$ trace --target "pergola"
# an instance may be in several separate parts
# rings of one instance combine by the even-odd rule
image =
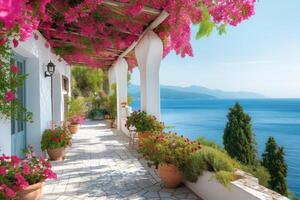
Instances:
[[[101,1],[88,1],[90,2],[83,1],[75,5],[74,1],[53,1],[47,7],[47,13],[52,20],[45,20],[39,25],[39,29],[49,42],[51,47],[70,64],[83,65],[105,69],[109,69],[118,58],[125,58],[132,66],[136,64],[136,59],[133,50],[138,43],[148,32],[153,30],[159,26],[167,17],[168,13],[165,11],[145,6],[140,10],[138,16],[133,16],[129,11],[131,4],[108,0]],[[86,16],[81,17],[79,13],[78,17],[71,18],[76,14],[75,7],[81,7],[87,9]],[[70,19],[66,19],[68,12],[70,15]],[[64,12],[64,17],[60,14]],[[96,5],[91,5],[92,2]]]
[[[120,104],[127,101],[127,84],[128,62],[133,66],[137,64],[141,73],[141,109],[160,118],[159,68],[163,55],[163,43],[157,33],[158,28],[165,19],[169,16],[168,12],[150,7],[144,6],[136,17],[126,13],[131,4],[108,0],[104,0],[101,4],[97,5],[95,9],[89,13],[90,16],[79,18],[68,23],[63,23],[59,20],[59,16],[49,24],[48,20],[39,24],[39,29],[50,44],[54,51],[64,58],[70,65],[85,65],[108,70],[109,85],[116,83],[117,89],[117,125],[118,129],[125,128],[123,121],[126,117],[126,113]],[[62,2],[54,1],[47,7],[47,11],[53,20],[58,13],[67,13],[69,9]],[[90,30],[93,34],[83,28],[82,24],[90,22],[92,24],[94,20],[99,20],[92,25],[101,25],[101,27],[95,27],[95,31]],[[124,22],[124,27],[120,26],[115,26],[111,16]],[[95,18],[95,13],[108,13],[99,19]],[[114,42],[104,41],[108,39],[112,40],[118,40]],[[137,26],[135,30],[128,26]],[[103,33],[107,31],[107,36]]]
[[[140,71],[141,91],[141,109],[160,118],[160,112],[159,68],[162,59],[171,49],[182,56],[188,55],[193,56],[190,41],[191,32],[190,27],[191,23],[197,24],[201,23],[198,36],[208,36],[215,27],[221,32],[226,24],[234,26],[253,15],[255,0],[239,0],[235,1],[229,0],[114,0],[38,0],[34,1],[14,0],[8,0],[5,4],[0,0],[1,13],[0,22],[2,27],[0,35],[6,42],[6,37],[13,36],[24,40],[31,35],[33,30],[38,29],[47,40],[46,47],[50,47],[53,51],[70,64],[83,65],[108,70],[110,84],[115,82],[117,86],[117,123],[119,130],[122,126],[122,120],[125,116],[125,112],[120,103],[127,102],[127,72],[137,65]],[[38,35],[33,36],[38,40]]]

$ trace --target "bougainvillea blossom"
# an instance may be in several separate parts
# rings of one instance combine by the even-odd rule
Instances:
[[[183,57],[187,55],[192,56],[193,54],[190,39],[191,32],[190,27],[192,23],[197,24],[201,23],[202,17],[202,13],[201,8],[206,7],[214,23],[219,24],[226,24],[234,26],[253,15],[255,0],[159,0],[116,0],[123,7],[119,8],[107,5],[101,0],[84,0],[73,2],[65,0],[42,0],[36,1],[14,0],[0,0],[0,6],[1,10],[0,15],[0,23],[4,24],[5,30],[0,31],[1,40],[6,39],[5,34],[14,28],[18,23],[19,29],[17,35],[20,40],[24,40],[32,35],[32,31],[36,29],[42,30],[43,35],[49,40],[49,44],[68,62],[78,64],[82,63],[96,67],[109,67],[123,50],[128,47],[158,15],[149,14],[143,11],[146,6],[160,11],[164,10],[169,13],[169,17],[158,27],[154,30],[162,39],[164,46],[164,57],[172,50]],[[14,47],[18,44],[16,40],[13,41]],[[127,59],[132,61],[136,57],[132,57]],[[33,38],[38,39],[36,34]],[[38,10],[34,10],[37,6]],[[132,64],[137,62],[129,62]]]

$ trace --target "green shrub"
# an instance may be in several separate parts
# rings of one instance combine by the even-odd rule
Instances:
[[[68,111],[65,113],[67,118],[69,118],[77,115],[81,115],[83,114],[85,109],[84,103],[84,101],[85,103],[84,98],[76,98],[78,99],[73,98],[67,102],[68,106]]]
[[[239,164],[231,158],[224,152],[220,150],[207,146],[203,146],[201,150],[191,157],[188,164],[186,170],[185,168],[185,173],[186,179],[193,182],[197,181],[198,176],[202,175],[203,170],[214,172],[217,179],[221,183],[225,185],[227,185],[223,183],[228,183],[228,180],[232,181],[235,177],[234,173],[235,169],[235,168],[239,168]],[[229,173],[224,173],[227,172]]]
[[[204,145],[203,149],[202,155],[198,156],[198,161],[193,161],[195,166],[190,167],[194,174],[192,180],[197,181],[197,174],[201,175],[200,171],[206,170],[216,172],[215,176],[220,183],[227,185],[228,181],[232,179],[233,172],[231,167],[240,169],[246,172],[251,174],[258,179],[260,184],[268,188],[268,182],[270,179],[270,175],[267,169],[259,164],[254,166],[250,165],[246,165],[240,164],[229,156],[224,149],[214,142],[208,140],[203,137],[196,139]],[[206,168],[203,169],[203,161],[209,161],[210,165],[214,165],[214,170],[206,165]],[[196,162],[198,162],[198,165],[201,166],[201,169],[197,168]],[[228,171],[230,173],[224,173]],[[213,150],[210,149],[215,149]]]
[[[236,180],[237,177],[236,176],[234,172],[224,171],[220,171],[216,172],[214,176],[217,180],[218,182],[227,187],[228,186],[229,186],[232,181]]]
[[[104,109],[93,109],[89,111],[88,116],[89,119],[104,119],[106,114],[108,114],[108,112]]]
[[[111,85],[112,92],[110,96],[108,96],[107,101],[105,107],[105,108],[109,114],[111,119],[114,120],[116,119],[117,115],[117,98],[116,85],[115,83]]]
[[[202,137],[197,138],[197,142],[198,140],[202,145],[214,148],[215,149],[217,149],[224,152],[226,151],[219,145],[213,141],[209,140],[208,140],[204,137],[200,136]]]
[[[253,175],[254,177],[258,178],[259,182],[259,184],[264,186],[266,187],[270,186],[268,184],[268,182],[270,179],[270,175],[267,169],[264,167],[260,165],[253,166],[247,165],[241,165],[241,170],[242,170]]]

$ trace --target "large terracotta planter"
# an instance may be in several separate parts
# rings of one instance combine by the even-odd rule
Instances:
[[[160,164],[158,168],[158,173],[162,181],[165,186],[165,187],[170,188],[175,188],[181,183],[182,179],[182,174],[178,168],[178,167],[172,164]]]
[[[139,132],[138,135],[138,139],[139,141],[143,139],[147,138],[153,133],[150,131],[145,131],[143,132]]]
[[[76,134],[77,133],[79,128],[79,124],[72,124],[68,125],[68,127],[69,131],[73,134]]]
[[[63,160],[65,156],[65,148],[58,148],[56,149],[47,149],[47,152],[50,158],[50,160],[54,161]]]
[[[24,190],[18,192],[17,195],[17,199],[24,200],[40,200],[43,186],[43,182],[39,182],[41,183],[38,183],[31,185]]]

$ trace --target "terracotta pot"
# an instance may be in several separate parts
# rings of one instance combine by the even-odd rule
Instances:
[[[63,160],[65,155],[65,148],[57,148],[55,149],[47,149],[47,152],[50,158],[50,160],[54,161]]]
[[[68,125],[68,127],[69,131],[73,134],[76,134],[77,133],[79,128],[79,124],[72,124]]]
[[[108,122],[109,122],[109,126],[110,128],[114,128],[114,124],[115,120],[111,119],[109,119]]]
[[[17,199],[24,200],[40,200],[43,186],[43,182],[39,182],[41,183],[38,183],[31,185],[25,189],[21,191],[17,192]]]
[[[138,139],[139,141],[143,139],[147,138],[153,133],[150,131],[145,131],[143,132],[139,132],[138,135]]]
[[[172,164],[160,164],[158,168],[158,173],[162,181],[165,186],[165,187],[170,188],[175,188],[181,183],[182,179],[182,174],[178,168],[178,167]]]

